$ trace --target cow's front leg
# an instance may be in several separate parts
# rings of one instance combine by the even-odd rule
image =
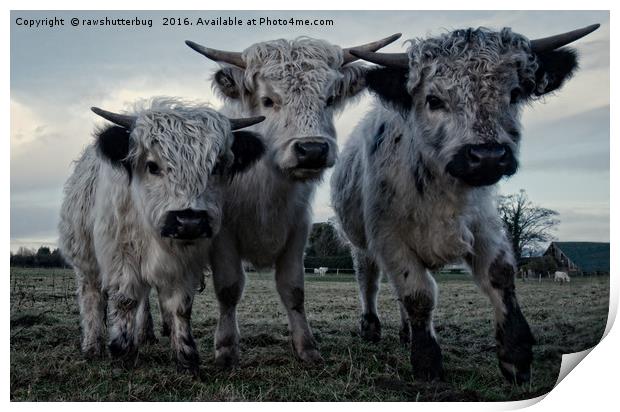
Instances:
[[[153,344],[159,342],[155,335],[154,328],[154,324],[151,312],[150,304],[149,293],[147,292],[137,311],[138,337],[138,344]]]
[[[275,278],[277,290],[287,313],[290,337],[294,352],[301,361],[308,364],[322,363],[323,359],[318,351],[317,344],[313,336],[305,314],[304,301],[305,301],[304,282],[303,254],[305,245],[306,233],[300,229],[299,233],[294,233],[286,248],[276,262]]]
[[[158,294],[158,300],[161,318],[162,325],[161,328],[161,332],[162,336],[167,337],[169,337],[171,332],[170,328],[171,320],[171,314],[167,312],[162,301],[162,297]]]
[[[195,376],[199,376],[199,357],[196,345],[191,330],[191,316],[194,293],[194,289],[190,285],[186,287],[179,287],[172,289],[163,288],[159,290],[160,301],[164,310],[170,314],[169,319],[170,337],[171,345],[176,357],[177,370],[181,372],[188,372]]]
[[[377,311],[377,297],[380,285],[380,271],[374,259],[364,250],[355,247],[352,251],[355,271],[359,289],[362,312],[360,323],[360,335],[362,339],[371,342],[378,342],[381,338],[381,323]]]
[[[516,271],[514,261],[510,248],[495,249],[493,253],[484,253],[485,248],[475,257],[470,259],[473,274],[479,286],[489,297],[495,309],[497,354],[501,371],[505,378],[513,383],[521,384],[529,381],[533,356],[532,349],[534,339],[529,326],[521,310],[516,297],[514,280]]]
[[[215,363],[217,367],[227,369],[237,366],[239,362],[239,331],[237,321],[237,306],[241,299],[245,283],[245,275],[242,267],[242,263],[231,237],[227,233],[221,232],[217,241],[213,244],[211,256],[213,281],[215,293],[219,304],[219,317],[214,338],[215,356]]]
[[[442,379],[443,375],[443,367],[441,350],[437,341],[433,325],[433,313],[437,298],[437,287],[434,279],[425,267],[416,261],[407,267],[402,267],[402,262],[393,262],[392,267],[385,270],[389,275],[403,309],[409,322],[411,357],[411,362],[414,378],[422,380]]]
[[[120,361],[125,366],[132,366],[137,356],[138,349],[137,328],[138,318],[137,314],[142,296],[137,296],[125,290],[119,289],[114,289],[109,292],[108,310],[109,334],[109,349],[112,359]]]

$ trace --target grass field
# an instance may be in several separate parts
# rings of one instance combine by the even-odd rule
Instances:
[[[609,277],[575,279],[569,284],[558,284],[548,280],[516,284],[521,304],[537,340],[531,385],[524,387],[511,386],[500,377],[495,356],[491,306],[467,276],[437,275],[441,297],[435,323],[443,350],[446,375],[445,382],[421,383],[413,381],[408,352],[398,341],[398,309],[387,285],[381,291],[380,308],[384,326],[383,340],[375,345],[364,343],[357,337],[358,315],[357,285],[350,276],[308,277],[306,287],[308,317],[326,362],[322,367],[304,368],[294,358],[287,339],[286,317],[276,295],[272,275],[251,273],[239,312],[241,335],[241,367],[230,372],[216,371],[213,360],[213,334],[217,319],[217,308],[211,286],[198,296],[194,307],[193,328],[201,355],[201,380],[176,373],[167,338],[161,338],[158,344],[141,348],[137,366],[131,371],[113,368],[107,360],[85,362],[80,355],[78,314],[71,271],[64,270],[24,269],[11,268],[11,399],[37,401],[67,400],[152,401],[202,400],[303,401],[491,401],[525,399],[547,393],[553,386],[559,373],[561,354],[579,351],[597,344],[603,333],[608,313]],[[160,325],[156,301],[152,295],[156,325]]]

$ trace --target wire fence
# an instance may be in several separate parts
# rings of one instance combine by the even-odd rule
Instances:
[[[20,311],[38,308],[42,306],[53,309],[68,309],[75,306],[75,280],[71,271],[67,270],[62,270],[15,268],[11,268],[10,303],[11,311]]]

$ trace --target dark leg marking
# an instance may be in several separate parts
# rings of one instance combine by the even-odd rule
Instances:
[[[497,353],[500,369],[504,377],[512,383],[522,384],[530,380],[531,372],[531,364],[533,359],[532,346],[536,343],[528,324],[520,309],[515,293],[514,278],[514,268],[503,261],[501,254],[493,263],[489,269],[489,274],[491,285],[502,293],[502,298],[506,309],[506,313],[502,322],[496,325],[496,333]]]
[[[132,366],[137,356],[137,347],[135,344],[132,330],[135,325],[136,320],[136,315],[135,310],[138,306],[138,301],[127,297],[118,293],[112,296],[113,301],[110,316],[112,321],[118,325],[120,330],[117,333],[111,340],[109,344],[109,349],[111,357],[122,362],[124,366]]]
[[[360,323],[360,335],[362,339],[369,342],[376,343],[381,340],[381,324],[379,319],[376,314],[372,313],[367,313],[362,315]]]
[[[241,287],[240,282],[236,282],[231,285],[227,287],[223,288],[217,293],[217,297],[220,303],[224,306],[229,308],[236,306],[240,298],[242,291]]]
[[[292,305],[291,310],[295,311],[299,313],[303,313],[304,311],[304,304],[305,296],[304,289],[297,287],[292,289],[291,294],[291,299]]]
[[[423,293],[416,293],[412,296],[405,296],[403,303],[408,313],[411,329],[411,362],[415,379],[424,380],[443,379],[443,370],[441,350],[437,342],[430,332],[430,325],[431,317],[434,306],[432,298]]]

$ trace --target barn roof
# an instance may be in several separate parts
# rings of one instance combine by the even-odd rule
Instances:
[[[610,243],[596,242],[553,242],[552,244],[559,249],[576,265],[584,272],[593,272],[597,271],[610,272]]]

